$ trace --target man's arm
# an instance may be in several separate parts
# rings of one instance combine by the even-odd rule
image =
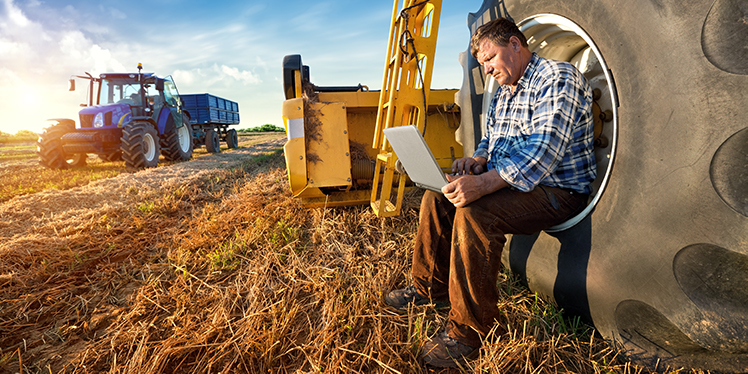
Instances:
[[[485,173],[477,175],[447,176],[450,183],[443,187],[442,191],[449,201],[458,208],[463,207],[484,196],[509,186],[509,185],[499,174],[495,169],[493,169]]]
[[[592,132],[591,109],[592,98],[591,91],[581,75],[575,74],[576,70],[571,66],[561,66],[554,74],[543,80],[536,90],[537,94],[533,107],[532,117],[528,125],[532,133],[524,139],[522,148],[515,149],[509,157],[498,159],[492,159],[492,167],[496,168],[504,179],[517,189],[524,192],[530,191],[543,180],[553,174],[570,149],[570,145],[580,140],[579,135]],[[578,149],[572,148],[575,153]]]
[[[487,159],[480,157],[473,158],[465,158],[457,160],[453,166],[453,170],[457,175],[447,175],[447,178],[450,183],[442,188],[442,191],[449,201],[457,207],[463,207],[485,195],[492,193],[508,186],[508,183],[501,177],[497,171],[493,169],[483,173],[486,168]],[[480,170],[480,172],[469,174],[474,170]]]

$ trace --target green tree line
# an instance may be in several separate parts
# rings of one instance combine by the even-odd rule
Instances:
[[[237,132],[284,132],[285,130],[284,128],[271,124],[264,124],[264,125],[256,127],[242,129],[238,129]]]
[[[35,142],[38,138],[39,134],[29,130],[19,130],[16,134],[12,134],[0,131],[0,143]],[[256,127],[241,129],[236,130],[243,133],[262,132],[284,132],[285,129],[272,124],[264,124],[264,125]]]
[[[27,130],[19,130],[15,135],[7,133],[0,131],[0,143],[12,143],[23,142],[36,141],[39,135],[33,131]]]

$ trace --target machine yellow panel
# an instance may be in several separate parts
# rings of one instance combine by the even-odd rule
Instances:
[[[362,91],[360,92],[327,92],[319,93],[319,98],[320,102],[338,102],[345,103],[346,107],[369,107],[376,110],[378,104],[380,93],[377,91],[374,92],[370,91]]]
[[[307,165],[308,187],[323,188],[335,188],[343,190],[348,190],[352,186],[350,153],[345,104],[337,102],[320,102],[312,104],[315,113],[310,121],[317,120],[324,121],[324,126],[316,126],[312,123],[308,124],[307,128],[309,132],[305,135],[308,139],[307,146]]]
[[[284,124],[288,138],[284,148],[290,188],[294,196],[298,196],[306,187],[307,181],[306,158],[304,131],[304,124],[303,99],[299,98],[284,101],[282,109]]]

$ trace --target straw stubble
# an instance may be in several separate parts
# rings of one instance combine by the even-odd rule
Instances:
[[[0,211],[3,242],[0,246],[0,348],[0,369],[10,372],[123,373],[421,373],[417,358],[421,346],[444,323],[447,311],[418,306],[403,316],[385,307],[382,298],[390,289],[407,283],[412,244],[417,224],[420,193],[408,192],[401,217],[379,219],[366,207],[306,210],[289,194],[282,153],[270,151],[228,168],[209,167],[183,174],[181,179],[120,176],[117,184],[67,191],[69,198],[41,195],[28,200],[7,202]],[[500,308],[505,311],[501,326],[509,332],[488,336],[480,358],[467,371],[500,373],[511,372],[556,373],[635,372],[603,340],[586,332],[572,334],[559,331],[552,306],[538,299],[507,277]],[[72,205],[63,209],[53,203]]]

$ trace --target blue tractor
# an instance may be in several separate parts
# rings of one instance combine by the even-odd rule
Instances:
[[[183,111],[183,104],[171,76],[160,78],[151,73],[142,73],[142,65],[138,63],[138,73],[105,73],[96,78],[89,74],[70,78],[70,91],[75,90],[75,78],[88,79],[88,103],[79,112],[80,119],[77,125],[73,119],[53,119],[56,123],[43,131],[37,142],[37,150],[41,164],[49,168],[58,169],[85,165],[88,154],[95,154],[105,161],[124,160],[127,167],[137,169],[157,166],[160,153],[168,161],[178,161],[191,159],[193,150],[193,135],[188,112]]]

